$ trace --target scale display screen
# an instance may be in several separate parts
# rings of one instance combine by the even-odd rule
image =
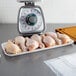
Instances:
[[[19,24],[18,23],[19,27],[19,31],[22,33],[29,33],[40,32],[44,30],[44,20],[43,15],[41,11],[38,7],[26,7],[28,8],[22,7],[19,12],[18,22]]]

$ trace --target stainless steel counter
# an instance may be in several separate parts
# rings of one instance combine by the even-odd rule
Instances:
[[[58,57],[64,55],[76,52],[76,44],[75,46],[74,44],[69,46],[57,48],[49,50],[47,50],[40,52],[29,54],[24,55],[15,57],[9,57],[4,55],[1,49],[1,45],[0,48],[1,57],[0,60],[0,76],[55,76],[55,74],[51,71],[49,67],[46,66],[46,64],[44,64],[44,61],[50,59]],[[19,35],[17,31],[17,25],[15,24],[0,24],[0,44],[3,42],[8,41],[6,40],[11,39],[17,36],[18,35]],[[46,27],[47,27],[46,31],[54,31],[55,28],[68,26],[72,26],[72,24],[68,25],[70,24],[47,24]],[[73,25],[75,25],[74,23]]]

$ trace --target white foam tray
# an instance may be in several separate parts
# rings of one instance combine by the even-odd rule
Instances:
[[[9,56],[13,57],[11,56],[16,56],[26,54],[37,52],[45,50],[47,50],[55,48],[61,47],[73,44],[74,42],[72,39],[71,42],[65,44],[59,45],[54,46],[49,48],[38,49],[31,51],[23,52],[16,54],[9,54],[6,52],[4,47],[5,47],[6,42],[2,43],[1,46],[3,51],[5,55]]]

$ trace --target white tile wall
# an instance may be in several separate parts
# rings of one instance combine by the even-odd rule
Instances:
[[[76,0],[42,0],[42,2],[36,3],[41,6],[44,12],[46,22],[53,23],[76,23]],[[25,5],[20,3],[19,2],[18,4],[16,0],[0,0],[0,23],[16,23],[17,22],[17,18],[18,10],[20,6]]]

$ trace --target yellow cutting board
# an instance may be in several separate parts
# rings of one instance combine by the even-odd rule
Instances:
[[[69,36],[76,42],[76,26],[70,26],[72,27],[68,27],[55,29],[56,32],[67,34]]]

